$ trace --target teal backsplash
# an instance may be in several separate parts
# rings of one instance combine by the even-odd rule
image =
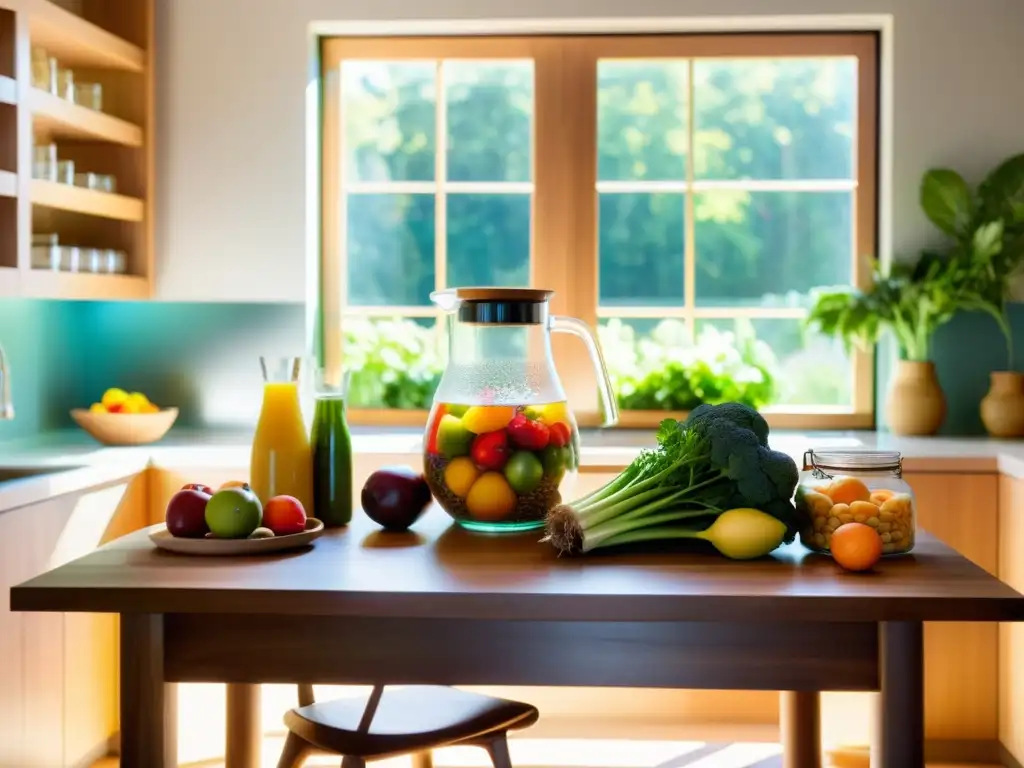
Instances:
[[[64,302],[16,300],[0,300],[0,343],[6,352],[11,369],[11,383],[16,415],[14,421],[0,421],[0,440],[32,436],[40,431],[63,426],[68,419],[67,408],[74,400],[83,369],[80,364],[79,349],[74,334],[76,305]]]
[[[180,407],[179,425],[197,427],[252,426],[258,414],[261,386],[258,356],[305,354],[305,312],[300,305],[68,302],[5,300],[0,302],[0,341],[10,357],[17,419],[0,423],[0,440],[30,436],[42,430],[71,425],[68,410],[98,400],[107,387],[118,386],[147,393],[156,403]],[[989,372],[1005,368],[1005,345],[993,321],[985,315],[966,313],[942,329],[935,340],[935,359],[950,411],[942,433],[961,435],[984,434],[977,408],[988,387]],[[1018,366],[1024,365],[1024,304],[1011,307]],[[885,366],[880,367],[879,402],[885,396]]]

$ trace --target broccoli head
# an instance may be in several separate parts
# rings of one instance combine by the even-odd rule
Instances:
[[[700,431],[706,428],[709,424],[721,421],[728,421],[739,427],[749,430],[755,435],[759,444],[764,447],[768,446],[769,427],[765,419],[754,409],[739,402],[728,402],[717,405],[702,404],[691,411],[688,417],[682,424],[684,429]]]

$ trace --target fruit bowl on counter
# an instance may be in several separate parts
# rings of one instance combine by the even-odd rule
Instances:
[[[105,392],[100,402],[95,403],[88,409],[72,409],[71,415],[75,422],[96,440],[106,445],[115,446],[145,445],[162,439],[174,423],[178,415],[178,408],[161,408],[150,401],[146,395],[138,392],[129,392],[113,387]]]

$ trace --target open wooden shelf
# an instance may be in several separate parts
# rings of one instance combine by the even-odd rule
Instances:
[[[17,83],[13,78],[0,75],[0,103],[15,105],[17,102]]]
[[[57,58],[63,66],[102,69],[116,69],[134,72],[143,72],[145,64],[145,55],[142,49],[71,12],[46,0],[27,0],[31,43],[46,49],[49,54]]]
[[[18,192],[18,182],[17,175],[11,172],[0,170],[0,197],[16,197]]]
[[[140,222],[144,219],[144,202],[136,198],[43,180],[32,180],[31,185],[31,200],[33,204],[60,210],[125,221]]]
[[[30,100],[34,129],[57,139],[86,140],[99,140],[132,147],[141,147],[143,143],[143,130],[138,126],[115,117],[80,106],[38,89],[31,89]]]
[[[140,300],[149,298],[149,284],[146,278],[129,275],[109,275],[85,273],[74,273],[45,270],[27,270],[22,273],[21,279],[25,290],[33,297],[63,299],[94,299],[99,297],[112,300]]]

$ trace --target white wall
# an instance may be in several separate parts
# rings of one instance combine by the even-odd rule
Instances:
[[[309,22],[329,20],[527,18],[685,17],[822,14],[892,14],[894,21],[893,247],[897,253],[916,250],[932,233],[917,207],[917,186],[922,172],[935,164],[952,165],[974,179],[1005,156],[1024,149],[1024,2],[1020,0],[623,0],[430,0],[170,0],[158,4],[157,100],[158,155],[157,252],[159,296],[171,300],[302,302],[305,286],[305,89],[307,78],[307,33]]]

